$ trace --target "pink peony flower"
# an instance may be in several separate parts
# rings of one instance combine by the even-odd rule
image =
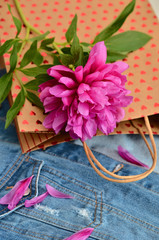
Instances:
[[[87,63],[84,67],[79,66],[73,71],[66,66],[58,65],[52,67],[46,72],[54,78],[44,83],[39,86],[40,98],[44,106],[46,113],[49,113],[42,124],[47,128],[53,129],[57,135],[61,129],[67,131],[73,139],[79,138],[83,141],[89,138],[90,139],[96,134],[97,128],[107,135],[113,131],[116,126],[116,123],[121,121],[123,118],[125,113],[123,107],[127,107],[132,101],[132,97],[127,95],[131,92],[125,89],[126,77],[127,76],[120,74],[128,68],[128,66],[125,62],[119,61],[114,63],[106,64],[107,52],[104,42],[97,42],[91,50]]]

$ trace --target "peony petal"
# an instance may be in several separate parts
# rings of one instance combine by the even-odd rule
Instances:
[[[129,67],[130,66],[126,63],[122,61],[118,61],[113,63],[110,65],[115,66],[115,71],[119,72],[120,73],[121,73],[128,69]]]
[[[118,146],[118,152],[121,157],[125,160],[133,164],[144,167],[148,169],[149,169],[149,166],[141,162],[137,159],[125,149],[121,146]]]
[[[84,67],[84,71],[83,72],[84,76],[89,75],[87,74],[91,73],[91,69],[92,67],[95,63],[95,59],[94,58],[90,58],[90,60],[89,58],[85,66]]]
[[[8,205],[8,209],[10,209],[11,210],[15,208],[18,203],[24,195],[25,192],[28,188],[30,184],[33,177],[33,174],[31,177],[23,179],[23,180],[18,181],[9,193],[8,193],[0,199],[0,204]]]
[[[43,91],[46,87],[50,87],[55,85],[57,82],[55,79],[51,79],[53,80],[49,80],[39,85],[39,91],[38,89],[39,92]]]
[[[77,91],[78,94],[82,94],[86,91],[88,91],[92,88],[88,85],[89,84],[81,83],[78,88]]]
[[[102,67],[100,66],[105,65],[107,56],[107,51],[106,47],[104,43],[104,41],[102,41],[97,43],[96,43],[92,49],[91,49],[88,60],[84,68],[84,73],[87,72],[87,75],[89,71],[93,72],[96,71],[98,67]],[[91,71],[92,70],[94,71]]]
[[[85,102],[84,103],[80,102],[79,101],[78,108],[79,113],[85,116],[88,116],[89,114],[89,104]]]
[[[74,98],[73,96],[69,96],[65,97],[62,97],[62,101],[65,107],[66,106],[70,106]]]
[[[53,121],[52,126],[52,127],[54,130],[56,134],[63,128],[66,123],[67,119],[67,113],[66,111],[62,111],[60,108],[59,111],[56,112],[56,116]]]
[[[85,83],[90,84],[94,81],[96,81],[100,78],[98,78],[100,74],[101,73],[97,71],[95,72],[90,74],[85,77]]]
[[[25,203],[25,207],[30,207],[41,202],[48,196],[48,192],[46,192],[43,194],[33,198],[30,200],[26,200]]]
[[[53,96],[59,97],[60,94],[67,90],[66,86],[62,85],[63,84],[59,84],[55,86],[54,86],[49,89],[50,94],[55,95]]]
[[[67,89],[64,85],[60,84],[58,85],[57,85],[49,89],[51,90],[49,90],[50,94],[51,94],[55,96],[60,98],[61,97],[66,97],[71,95],[75,93],[76,90],[67,90]]]
[[[74,197],[67,194],[65,194],[57,190],[51,186],[47,184],[46,183],[46,187],[48,194],[49,194],[53,197],[58,198],[70,198],[68,199],[74,198]]]
[[[89,139],[91,139],[96,133],[97,129],[97,125],[95,120],[94,119],[90,119],[86,122],[85,126],[85,130]]]
[[[68,77],[61,77],[59,81],[61,83],[62,83],[69,88],[72,88],[76,86],[76,82],[72,79]]]
[[[83,66],[79,66],[75,69],[75,73],[74,71],[76,78],[77,82],[80,82],[78,83],[82,82],[83,78]]]
[[[48,129],[51,129],[52,128],[52,124],[55,118],[56,112],[57,111],[53,111],[49,113],[46,117],[43,122],[43,126]]]
[[[72,72],[73,74],[73,71],[67,67],[62,65],[58,65],[54,66],[48,69],[47,71],[48,75],[53,77],[58,80],[65,74],[70,73],[72,74],[73,76]]]
[[[75,136],[79,136],[77,137],[82,139],[82,125],[78,125],[80,126],[73,126],[73,131],[75,135]]]
[[[61,100],[60,99],[55,97],[56,96],[50,96],[52,97],[47,96],[49,97],[46,97],[43,103],[43,105],[45,109],[45,113],[58,109],[61,105]]]
[[[67,238],[63,239],[66,240],[86,240],[92,233],[94,229],[92,228],[86,228],[84,229],[83,229],[77,232],[71,236]]]
[[[88,102],[94,104],[95,103],[91,98],[87,92],[83,92],[85,93],[79,95],[79,101],[82,102]]]
[[[51,96],[50,91],[49,93],[50,87],[46,87],[40,94],[40,99],[42,103],[45,99],[47,97]]]

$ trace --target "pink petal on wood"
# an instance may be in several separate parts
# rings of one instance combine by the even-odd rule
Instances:
[[[48,193],[53,197],[58,198],[74,198],[74,197],[63,193],[57,190],[51,186],[47,184],[46,183],[46,188]]]
[[[84,229],[83,229],[77,232],[71,236],[67,238],[63,239],[66,240],[86,240],[92,233],[94,229],[92,228],[86,228]]]
[[[144,167],[148,169],[149,169],[149,166],[141,162],[137,159],[125,149],[121,146],[118,146],[118,152],[121,157],[125,160],[133,164]]]

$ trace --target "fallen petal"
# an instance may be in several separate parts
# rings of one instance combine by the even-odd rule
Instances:
[[[92,233],[94,229],[92,228],[86,228],[81,230],[69,237],[64,239],[65,240],[86,240]]]
[[[18,181],[9,193],[8,193],[0,199],[0,204],[8,205],[8,209],[12,210],[13,209],[15,208],[18,203],[24,195],[30,184],[33,177],[32,175],[31,177],[23,179],[23,180]]]
[[[57,190],[51,186],[47,184],[46,183],[46,188],[48,193],[53,197],[58,198],[74,198],[74,197],[63,193]]]
[[[133,164],[144,167],[148,169],[149,169],[149,166],[141,162],[137,159],[125,149],[121,146],[118,146],[118,152],[121,157],[125,160]]]
[[[25,207],[30,207],[41,202],[48,196],[48,192],[46,192],[43,194],[33,198],[30,200],[26,200],[25,203]]]

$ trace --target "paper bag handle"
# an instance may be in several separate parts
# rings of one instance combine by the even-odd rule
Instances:
[[[154,169],[156,165],[157,161],[157,156],[156,145],[154,140],[153,135],[149,121],[148,116],[144,117],[145,123],[146,126],[148,131],[151,142],[153,149],[153,153],[150,146],[145,136],[141,130],[136,126],[134,125],[133,121],[131,121],[132,125],[136,128],[144,140],[148,148],[152,158],[153,162],[153,163],[150,169],[141,174],[129,176],[120,176],[114,173],[109,171],[104,167],[101,164],[95,157],[90,149],[85,142],[82,142],[87,157],[91,165],[98,175],[105,179],[113,182],[124,183],[132,182],[140,180],[148,176]],[[100,170],[101,170],[113,178],[111,178],[107,176],[100,172]],[[99,168],[99,169],[94,165],[96,164]]]

